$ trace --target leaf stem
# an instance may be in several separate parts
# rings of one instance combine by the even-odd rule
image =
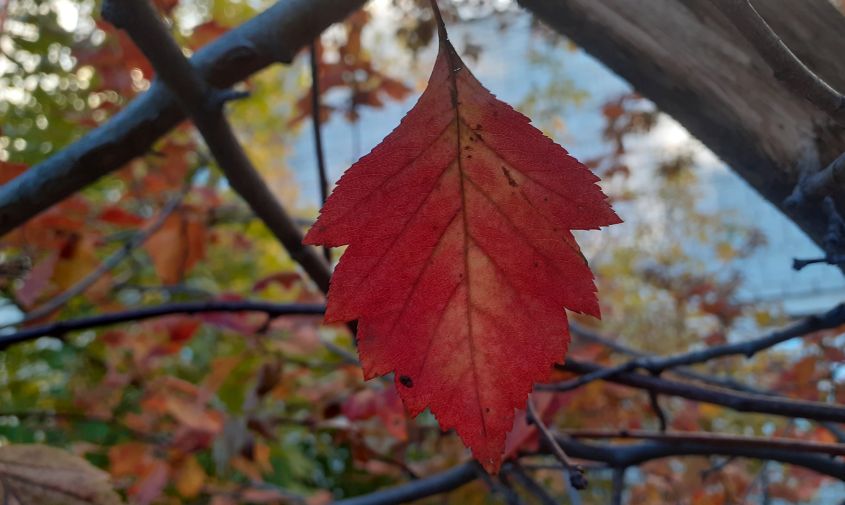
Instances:
[[[437,24],[439,38],[441,43],[448,41],[448,35],[443,17],[436,0],[430,0],[430,2],[434,15],[435,20]]]
[[[320,93],[319,60],[320,56],[318,52],[317,40],[311,42],[309,47],[310,55],[310,68],[312,77],[311,88],[312,121],[315,151],[319,180],[321,202],[322,206],[326,203],[329,192],[329,184],[326,166],[322,139],[321,126],[321,106]],[[327,261],[331,264],[332,258],[331,251],[329,247],[324,247],[324,255]]]
[[[568,474],[570,483],[574,489],[581,490],[586,489],[588,483],[584,473],[584,468],[577,464],[571,461],[549,429],[538,414],[530,397],[527,402],[527,407],[528,421],[536,426],[543,439],[548,446],[555,457],[562,465]]]

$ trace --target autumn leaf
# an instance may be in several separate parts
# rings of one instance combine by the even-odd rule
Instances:
[[[182,207],[167,218],[161,228],[148,239],[144,247],[150,255],[156,271],[163,283],[170,285],[180,282],[191,268],[204,258],[207,239],[207,230],[201,216],[187,208]]]
[[[0,447],[0,493],[4,498],[3,503],[11,505],[115,505],[123,503],[110,485],[108,474],[98,469],[86,461],[65,451],[47,446],[25,444]]]
[[[477,81],[442,33],[440,49],[427,89],[396,130],[345,173],[304,241],[309,244],[349,246],[335,271],[328,296],[327,322],[358,320],[359,352],[366,379],[394,372],[398,391],[412,416],[429,407],[444,430],[453,428],[490,473],[497,471],[516,409],[523,408],[534,383],[548,379],[554,363],[563,361],[569,340],[566,309],[599,317],[599,308],[593,276],[570,230],[593,229],[620,222],[597,185],[598,177],[530,124],[530,120],[496,98]]]

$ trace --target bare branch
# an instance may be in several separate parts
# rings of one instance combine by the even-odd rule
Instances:
[[[755,448],[732,445],[719,445],[715,446],[705,443],[661,441],[652,441],[638,444],[612,445],[586,444],[573,439],[559,438],[558,442],[571,457],[594,461],[603,462],[614,468],[625,468],[643,463],[647,461],[669,457],[686,456],[703,456],[716,455],[742,457],[763,460],[769,460],[803,467],[840,480],[845,480],[845,463],[827,456],[767,448]]]
[[[763,350],[767,349],[791,339],[801,337],[817,331],[834,328],[845,324],[845,304],[841,304],[819,316],[812,316],[792,325],[755,339],[721,345],[665,357],[645,355],[613,367],[599,369],[567,382],[555,386],[555,391],[566,391],[578,388],[590,382],[605,379],[621,373],[633,371],[640,368],[647,370],[653,374],[658,374],[669,369],[701,363],[729,356],[742,355],[748,358]]]
[[[835,456],[845,456],[845,444],[839,443],[824,443],[795,439],[730,435],[706,432],[673,432],[667,433],[636,430],[567,430],[562,433],[569,437],[577,439],[634,439],[663,441],[671,443],[685,443],[690,442],[720,446],[740,446],[750,448],[763,448],[808,453],[825,454]]]
[[[326,292],[331,274],[329,267],[315,249],[302,244],[302,234],[297,225],[267,186],[243,150],[222,111],[223,102],[219,93],[208,84],[184,56],[155,10],[148,0],[129,2],[117,0],[106,0],[103,5],[103,17],[119,28],[126,30],[154,67],[158,76],[176,96],[189,114],[234,190],[245,200],[287,250],[293,259],[299,263],[321,290]]]
[[[676,396],[692,400],[725,406],[737,411],[763,413],[795,418],[802,418],[819,421],[845,422],[845,407],[836,405],[741,392],[686,383],[633,372],[623,372],[609,376],[605,380],[630,387],[651,391],[664,395]],[[596,373],[606,369],[599,365],[568,359],[565,364],[555,366],[559,369],[579,374]],[[535,390],[556,391],[558,386],[553,384],[539,384]]]
[[[309,47],[310,59],[310,68],[312,77],[311,90],[312,124],[312,129],[319,182],[321,204],[325,205],[329,194],[329,183],[323,146],[321,126],[321,107],[319,66],[318,41],[312,41]],[[323,253],[327,261],[331,264],[332,258],[331,248],[324,246]]]
[[[390,505],[403,503],[439,494],[453,490],[476,479],[477,475],[476,471],[477,465],[473,460],[457,466],[443,472],[388,489],[361,496],[336,501],[333,505]]]
[[[557,442],[554,436],[537,413],[536,409],[530,397],[527,401],[527,416],[529,422],[535,424],[542,438],[554,456],[562,465],[568,475],[568,479],[573,488],[577,490],[582,490],[587,488],[588,484],[582,467],[572,462],[564,451]]]
[[[191,314],[215,312],[260,312],[272,317],[291,315],[322,315],[325,309],[324,305],[294,304],[277,304],[266,302],[244,301],[205,301],[168,304],[129,310],[125,311],[57,322],[41,326],[26,329],[10,334],[0,335],[0,349],[5,349],[10,345],[45,336],[61,337],[69,332],[95,328],[133,321],[137,321],[174,314]]]
[[[116,251],[78,282],[50,300],[26,313],[23,319],[6,325],[0,325],[0,329],[12,326],[22,325],[45,317],[60,309],[76,296],[82,293],[94,284],[108,272],[114,268],[160,229],[170,215],[179,207],[184,195],[184,190],[168,202],[153,222],[145,228],[139,231]]]
[[[616,468],[613,472],[611,505],[623,505],[623,497],[625,485],[625,476],[626,468]]]
[[[845,189],[845,152],[831,162],[825,169],[805,175],[798,183],[790,196],[784,202],[786,206],[796,207],[805,202],[807,198],[812,198],[816,199],[835,194],[840,193]]]
[[[557,442],[568,454],[576,458],[605,463],[613,468],[626,468],[652,460],[677,456],[713,455],[714,454],[774,461],[800,466],[845,481],[845,463],[823,456],[792,451],[731,445],[713,445],[689,442],[683,444],[661,441],[654,441],[630,445],[600,445],[586,444],[572,439],[558,438]],[[468,462],[441,473],[403,484],[387,490],[379,491],[366,495],[334,502],[334,505],[393,505],[407,502],[450,491],[476,479],[476,463]]]
[[[107,122],[48,159],[32,167],[19,177],[0,187],[0,236],[4,235],[30,218],[148,151],[153,143],[184,119],[185,115],[175,99],[162,83],[155,82],[148,91],[137,98]],[[307,44],[332,23],[340,20],[363,4],[365,0],[288,0],[280,1],[243,25],[233,29],[200,50],[191,59],[192,65],[203,78],[215,86],[225,88],[276,62],[290,62],[299,49]]]
[[[503,470],[514,477],[515,480],[530,493],[543,505],[557,505],[557,501],[546,491],[546,489],[533,479],[517,461],[510,461],[503,464]]]
[[[845,125],[845,97],[809,69],[783,42],[748,0],[710,0],[722,11],[749,43],[751,43],[772,69],[776,77],[788,87],[793,93],[806,99],[822,111],[828,114],[841,124]]]

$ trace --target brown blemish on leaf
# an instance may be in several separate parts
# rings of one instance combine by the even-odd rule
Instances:
[[[508,180],[508,184],[513,187],[517,187],[518,183],[514,180],[509,171],[503,164],[501,167],[503,173]]]

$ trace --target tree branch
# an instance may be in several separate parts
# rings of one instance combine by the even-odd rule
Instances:
[[[779,397],[747,393],[696,385],[628,371],[608,376],[603,380],[635,388],[650,391],[665,395],[676,396],[692,400],[724,406],[740,412],[750,412],[770,414],[795,418],[802,418],[820,421],[845,422],[845,407],[817,402],[790,399]],[[568,359],[564,365],[555,365],[558,369],[579,374],[597,373],[608,369],[599,365]],[[536,390],[557,391],[559,385],[549,384],[536,385]]]
[[[653,374],[658,374],[669,369],[701,363],[715,359],[729,356],[742,355],[748,358],[759,352],[791,339],[803,336],[817,331],[834,328],[845,324],[845,304],[840,304],[822,315],[809,317],[799,322],[756,339],[709,347],[699,350],[663,357],[643,355],[625,363],[607,368],[601,368],[570,381],[556,386],[556,391],[565,391],[575,389],[595,380],[605,379],[621,373],[633,371],[639,368],[647,370]]]
[[[0,335],[0,351],[10,345],[45,336],[59,337],[69,332],[95,328],[133,321],[137,321],[174,314],[191,314],[215,312],[260,312],[272,317],[295,315],[322,315],[325,309],[324,305],[298,304],[278,304],[266,302],[244,301],[205,301],[201,302],[191,302],[177,303],[147,307],[120,312],[62,321],[26,329],[10,334]]]
[[[796,207],[801,205],[809,198],[818,199],[823,197],[840,193],[845,189],[845,152],[839,156],[824,169],[819,171],[807,174],[801,178],[792,193],[785,201],[785,205]]]
[[[845,324],[845,304],[841,304],[819,316],[812,316],[792,325],[755,339],[716,346],[663,358],[648,358],[640,359],[638,366],[653,373],[657,373],[680,366],[686,366],[728,356],[740,355],[750,358],[759,352],[789,340],[823,330],[835,328]]]
[[[571,456],[586,460],[603,462],[614,468],[626,468],[652,460],[678,456],[704,456],[717,455],[743,457],[762,460],[771,460],[803,467],[840,480],[845,480],[845,463],[826,456],[774,449],[745,447],[732,445],[716,446],[704,443],[661,441],[652,441],[639,444],[617,445],[587,444],[570,439],[559,438],[558,442]]]
[[[554,457],[559,461],[568,475],[568,479],[573,488],[577,490],[582,490],[587,488],[588,482],[585,476],[583,467],[572,462],[564,451],[556,441],[554,436],[538,414],[531,398],[527,399],[527,419],[529,423],[533,423],[537,428],[542,438]]]
[[[834,456],[845,456],[845,444],[839,443],[824,443],[795,439],[730,435],[706,432],[675,432],[667,433],[636,430],[591,430],[566,430],[562,434],[571,438],[580,439],[631,439],[650,440],[681,444],[690,442],[695,443],[708,444],[712,446],[740,446],[748,448],[760,448],[809,453],[824,454]]]
[[[136,233],[116,251],[78,282],[53,298],[26,313],[22,320],[8,324],[0,325],[0,329],[12,326],[22,325],[45,317],[60,309],[76,296],[82,293],[94,284],[108,272],[114,268],[161,228],[167,219],[179,206],[184,198],[184,190],[168,202],[156,218],[150,225]]]
[[[36,165],[0,188],[0,236],[4,235],[30,218],[146,152],[154,142],[186,117],[175,99],[162,83],[154,82],[149,91],[139,96],[107,122],[48,159]],[[191,59],[192,65],[203,79],[224,89],[275,62],[290,62],[298,50],[306,45],[332,23],[340,20],[364,4],[366,0],[288,0],[278,2],[256,17],[223,35],[197,52]]]
[[[822,111],[828,114],[841,124],[845,126],[845,97],[809,69],[783,42],[748,0],[711,0],[726,16],[748,42],[752,44],[757,51],[773,70],[775,76],[789,88],[791,92],[806,99]]]
[[[128,2],[121,0],[106,0],[103,4],[103,17],[117,27],[126,30],[156,70],[157,75],[176,96],[189,114],[234,190],[249,204],[251,208],[283,245],[294,260],[299,263],[321,290],[326,292],[331,274],[329,267],[315,249],[302,244],[302,234],[297,225],[267,186],[244,152],[222,111],[223,103],[220,92],[209,85],[184,56],[152,5],[148,0]]]
[[[678,456],[715,455],[745,457],[755,459],[776,461],[803,467],[845,481],[845,463],[822,456],[785,450],[731,445],[713,445],[689,442],[683,444],[661,441],[654,441],[632,445],[601,445],[587,444],[570,439],[558,438],[558,444],[571,456],[581,459],[605,463],[614,468],[626,468],[652,460]],[[475,462],[468,462],[443,472],[382,491],[334,502],[334,505],[393,505],[407,502],[450,491],[476,479]]]
[[[408,502],[450,491],[472,481],[477,478],[477,463],[470,461],[457,466],[443,472],[388,489],[361,496],[336,501],[333,505],[390,505]]]

